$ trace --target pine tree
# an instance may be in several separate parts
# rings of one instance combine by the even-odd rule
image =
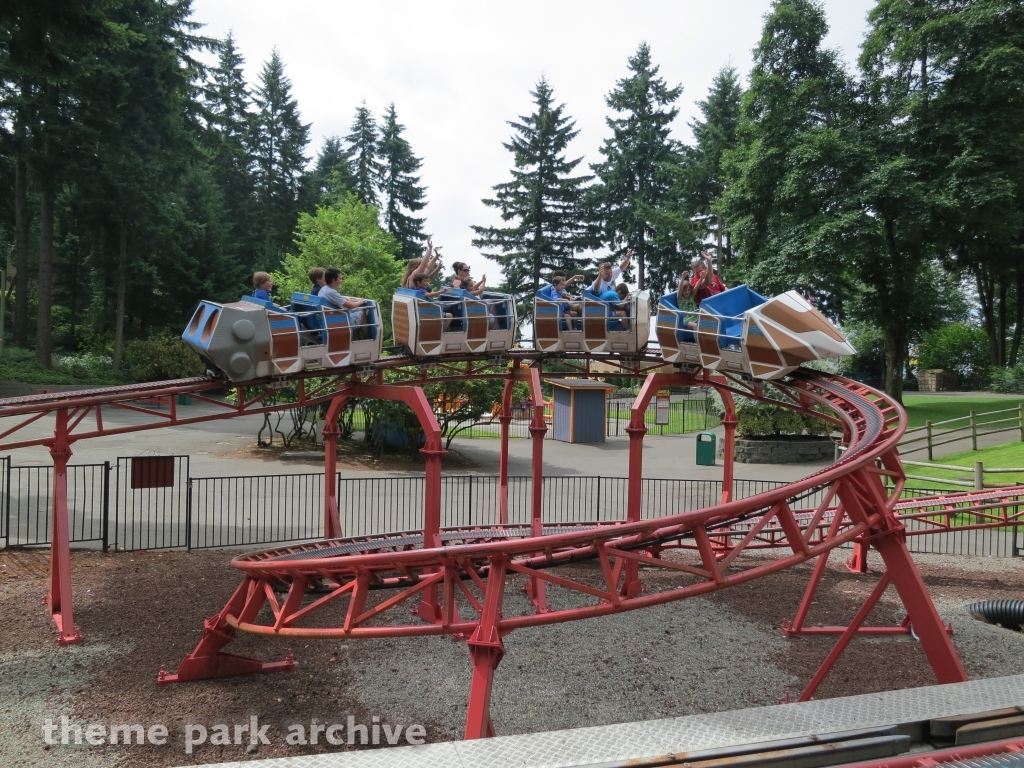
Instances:
[[[704,118],[689,123],[695,137],[695,145],[685,151],[683,166],[683,193],[691,219],[701,224],[701,238],[715,237],[719,265],[726,266],[732,261],[725,222],[721,214],[712,208],[724,194],[725,184],[722,162],[724,153],[736,147],[736,128],[739,121],[742,91],[736,71],[733,67],[725,67],[717,73],[707,98],[697,104]]]
[[[410,215],[426,207],[426,188],[419,185],[420,177],[415,175],[422,165],[422,160],[414,156],[409,142],[402,137],[404,126],[398,123],[395,108],[392,102],[385,115],[378,148],[381,172],[379,183],[382,196],[382,210],[385,228],[394,235],[401,247],[400,258],[406,260],[420,256],[425,238],[423,227],[425,219]]]
[[[678,259],[675,247],[656,236],[654,219],[658,212],[671,203],[674,171],[680,160],[676,143],[670,136],[670,125],[679,112],[672,106],[682,93],[681,86],[670,88],[658,74],[660,68],[652,64],[649,45],[642,43],[627,64],[632,75],[619,81],[606,98],[606,105],[623,117],[610,117],[605,120],[613,134],[599,150],[605,159],[592,167],[601,182],[595,191],[608,246],[618,255],[630,247],[635,253],[640,289],[662,290]]]
[[[568,145],[578,134],[573,120],[565,114],[565,104],[555,104],[553,90],[545,79],[541,78],[531,93],[535,106],[533,113],[508,123],[514,130],[511,140],[503,145],[514,157],[512,180],[494,186],[495,198],[483,199],[484,204],[499,211],[504,222],[512,222],[512,227],[472,227],[477,236],[472,245],[491,251],[486,256],[500,264],[505,276],[505,285],[508,291],[520,297],[536,293],[544,271],[560,269],[572,274],[583,270],[586,260],[579,255],[596,244],[596,234],[585,209],[586,186],[594,176],[572,176],[583,158],[566,159],[565,155]]]
[[[220,46],[218,64],[211,72],[212,77],[205,90],[205,101],[209,117],[209,129],[211,148],[211,171],[223,197],[232,251],[237,255],[245,254],[247,263],[255,254],[258,244],[253,238],[253,212],[254,198],[253,159],[249,151],[249,135],[253,117],[249,109],[251,99],[243,75],[244,59],[236,48],[230,31]]]
[[[256,165],[256,179],[258,219],[262,225],[262,258],[264,268],[276,267],[290,242],[299,211],[302,175],[307,163],[304,151],[309,142],[309,125],[301,122],[297,103],[291,94],[291,83],[284,73],[283,63],[275,48],[261,71],[259,83],[254,90],[254,103],[258,109],[251,138]]]
[[[381,167],[378,158],[379,133],[374,119],[364,102],[356,111],[355,118],[351,127],[351,132],[346,138],[349,153],[352,158],[352,168],[355,178],[355,193],[358,199],[365,204],[377,206],[378,202],[376,184],[381,175]]]
[[[351,156],[344,148],[341,138],[335,136],[325,138],[324,143],[315,161],[313,170],[306,177],[306,209],[311,212],[318,206],[337,204],[348,194],[355,190],[355,177],[352,170]]]

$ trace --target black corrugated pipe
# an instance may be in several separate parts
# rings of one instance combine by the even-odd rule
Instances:
[[[1007,629],[1020,630],[1024,627],[1024,600],[1016,599],[1002,599],[1000,600],[988,600],[972,603],[967,606],[967,610],[974,618],[990,624],[998,624]]]

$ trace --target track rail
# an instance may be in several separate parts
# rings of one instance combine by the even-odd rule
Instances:
[[[235,389],[234,403],[211,396],[227,382],[201,378],[0,400],[0,418],[16,424],[0,434],[0,447],[47,445],[54,459],[54,552],[50,602],[62,643],[81,640],[73,621],[67,536],[66,472],[74,440],[329,403],[326,422],[351,397],[405,401],[418,416],[426,434],[426,523],[422,532],[342,539],[337,506],[329,486],[324,510],[327,541],[248,554],[232,561],[243,581],[217,616],[206,621],[201,640],[172,676],[160,669],[161,683],[294,668],[294,659],[268,663],[223,652],[239,631],[277,637],[392,637],[441,634],[466,639],[474,669],[465,732],[467,739],[494,734],[488,706],[493,673],[504,654],[503,636],[516,629],[608,615],[710,593],[816,559],[815,571],[796,617],[782,628],[787,635],[836,634],[839,640],[800,697],[809,698],[854,635],[916,632],[940,683],[961,681],[967,677],[906,547],[901,514],[932,522],[931,530],[948,530],[966,509],[986,518],[976,528],[1021,523],[1014,505],[1024,494],[898,502],[906,480],[896,447],[907,423],[902,407],[882,393],[842,377],[802,370],[773,385],[775,394],[766,396],[762,385],[744,377],[682,366],[667,368],[655,349],[642,356],[543,354],[519,348],[499,359],[469,356],[422,364],[405,357],[389,357],[363,368],[257,381]],[[630,419],[629,508],[625,523],[544,523],[542,504],[544,418],[540,385],[544,364],[556,360],[583,374],[645,378]],[[726,460],[722,502],[712,507],[641,520],[643,414],[658,388],[671,385],[699,385],[717,388],[725,405]],[[503,379],[501,491],[493,525],[440,529],[441,434],[420,384],[483,377]],[[842,430],[847,450],[833,465],[789,485],[738,501],[731,498],[735,394],[820,417]],[[871,595],[846,627],[805,627],[807,612],[831,551],[848,542],[855,542],[854,566],[864,571],[868,546],[879,551],[886,567]],[[533,396],[533,509],[529,525],[506,525],[508,440],[513,382],[526,380]],[[908,611],[900,627],[861,627],[869,611],[891,584]],[[204,414],[179,415],[172,396],[186,393],[211,406]],[[336,433],[325,429],[325,472],[333,477]],[[103,423],[103,408],[133,412],[135,421],[113,425]],[[47,414],[54,418],[53,436],[25,432]],[[772,560],[744,558],[745,553],[770,546],[785,551]],[[530,602],[505,604],[506,591],[522,584]],[[674,575],[678,582],[643,580],[640,568]],[[148,405],[146,398],[171,397],[168,413]],[[550,605],[547,589],[560,590],[569,597]],[[294,398],[279,397],[284,385],[295,385]],[[821,502],[808,508],[801,504],[820,493]],[[564,568],[587,561],[591,568]]]
[[[531,526],[490,525],[326,541],[268,550],[236,558],[231,563],[243,573],[242,583],[217,617],[208,621],[202,639],[173,676],[161,671],[161,683],[286,668],[292,660],[271,664],[223,653],[222,649],[238,631],[265,636],[307,638],[349,638],[448,635],[466,639],[474,667],[465,734],[468,739],[493,734],[488,705],[493,674],[505,651],[501,637],[517,629],[609,615],[706,594],[759,578],[816,558],[822,569],[830,551],[853,540],[880,550],[887,568],[864,609],[856,616],[801,697],[808,699],[890,582],[908,609],[907,631],[913,625],[941,683],[967,678],[909,555],[894,508],[904,482],[896,447],[906,423],[904,411],[886,395],[842,377],[802,371],[776,386],[782,398],[766,397],[758,385],[737,377],[705,376],[699,381],[718,388],[730,407],[735,393],[827,418],[843,430],[848,449],[834,465],[789,485],[747,498],[649,520],[639,520],[639,495],[631,488],[629,521],[611,524],[541,524],[537,509]],[[650,373],[632,411],[630,478],[640,478],[644,410],[654,393],[665,384],[699,383],[693,374]],[[773,544],[789,551],[767,562],[741,557],[770,526],[783,532]],[[640,567],[677,575],[679,583],[667,587],[641,580]],[[504,599],[509,588],[523,584],[531,602],[508,605]],[[797,503],[811,491],[825,491],[821,503],[811,510],[800,510]],[[546,597],[549,588],[572,595],[553,608]],[[583,560],[598,564],[596,568],[560,570]],[[692,551],[666,551],[685,541]],[[806,631],[800,615],[794,634]],[[890,489],[880,479],[887,474],[894,482]]]

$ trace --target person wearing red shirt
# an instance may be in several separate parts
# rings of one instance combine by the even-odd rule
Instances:
[[[727,286],[720,280],[711,267],[711,257],[703,252],[699,257],[693,258],[692,265],[694,273],[690,280],[693,291],[693,301],[699,307],[700,303],[707,297],[721,293],[727,290]]]

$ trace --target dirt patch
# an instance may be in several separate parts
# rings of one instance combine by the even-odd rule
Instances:
[[[460,738],[467,680],[452,682],[450,673],[436,674],[444,663],[468,676],[465,647],[442,638],[290,642],[242,636],[226,650],[267,660],[281,659],[291,646],[300,663],[297,672],[222,679],[159,687],[155,678],[162,663],[172,672],[200,638],[204,618],[214,616],[241,581],[226,551],[103,554],[73,552],[76,622],[87,636],[84,645],[58,649],[47,608],[39,603],[48,586],[48,553],[40,551],[0,550],[0,596],[9,621],[0,622],[0,667],[9,689],[1,708],[0,765],[122,765],[135,768],[341,751],[349,746],[285,744],[288,725],[344,722],[348,716],[369,725],[373,716],[437,711],[434,721],[421,720],[430,742]],[[812,568],[804,565],[702,598],[629,614],[509,635],[509,658],[499,671],[503,695],[533,685],[537,694],[516,699],[516,706],[580,710],[570,722],[581,724],[684,714],[700,706],[684,698],[693,682],[671,680],[664,669],[645,671],[648,660],[663,652],[669,663],[697,650],[702,642],[732,644],[736,635],[713,636],[707,622],[741,621],[747,646],[729,652],[764,655],[765,681],[755,680],[757,671],[736,675],[736,662],[701,667],[698,674],[716,676],[715,686],[734,686],[737,705],[755,705],[778,692],[779,680],[795,679],[794,697],[809,679],[834,643],[834,636],[780,641],[779,624],[794,615]],[[856,638],[816,695],[816,699],[933,684],[935,679],[918,643],[911,638]],[[169,746],[52,747],[46,752],[41,730],[42,720],[65,714],[83,723],[164,723],[170,730]],[[575,661],[605,642],[610,664],[644,707],[625,719],[616,711],[598,714],[591,696],[553,693]],[[990,570],[923,563],[920,569],[937,600],[965,603],[978,599],[1019,596],[1024,590],[1024,569],[1007,568],[1004,562]],[[846,623],[874,585],[878,576],[847,573],[837,555],[827,570],[807,625]],[[185,724],[247,723],[254,714],[270,728],[271,745],[250,756],[244,746],[201,746],[190,756],[183,752]],[[903,613],[891,589],[869,618],[868,624],[896,624]],[[399,682],[391,705],[368,689],[367,670]],[[1003,673],[980,658],[964,658],[972,677]],[[584,564],[559,572],[584,581],[600,579],[596,568]],[[441,704],[401,710],[410,695]],[[653,589],[673,576],[644,569]],[[528,658],[544,659],[557,646],[557,658],[547,670]],[[620,622],[619,635],[599,636],[611,622]],[[508,604],[525,599],[510,588]],[[643,622],[660,622],[657,633]]]

